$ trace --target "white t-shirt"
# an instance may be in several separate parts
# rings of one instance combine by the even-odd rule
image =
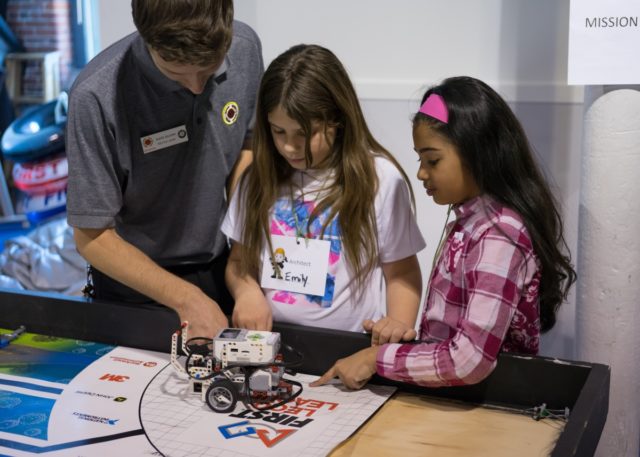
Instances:
[[[386,297],[382,264],[404,259],[415,254],[424,248],[425,244],[411,210],[410,194],[406,183],[397,168],[385,157],[375,157],[375,166],[379,181],[379,188],[374,202],[378,235],[379,262],[367,279],[362,291],[358,289],[351,269],[345,261],[337,218],[330,223],[325,230],[323,239],[331,242],[326,284],[324,296],[316,296],[282,290],[262,288],[271,306],[274,320],[302,325],[353,331],[363,331],[362,322],[366,319],[378,320],[386,314]],[[322,198],[324,189],[331,183],[333,175],[330,171],[307,170],[294,172],[291,182],[301,187],[282,186],[279,196],[271,212],[270,227],[271,235],[296,236],[296,219],[292,211],[292,195],[298,222],[306,232],[308,216]],[[221,229],[234,242],[241,242],[244,219],[243,208],[239,208],[239,202],[244,201],[242,188],[234,194]],[[313,223],[310,231],[314,238],[319,238],[322,224],[328,215],[328,209]],[[342,223],[348,222],[348,217],[344,217]],[[258,281],[262,274],[260,270]]]

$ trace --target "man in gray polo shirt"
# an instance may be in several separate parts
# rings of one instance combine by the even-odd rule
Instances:
[[[156,302],[174,309],[182,321],[189,320],[192,336],[212,337],[218,329],[228,325],[225,313],[230,314],[232,303],[223,281],[228,246],[219,228],[227,208],[227,197],[241,172],[251,160],[250,139],[257,87],[263,70],[260,41],[254,31],[246,25],[233,20],[233,0],[132,0],[132,10],[137,32],[121,40],[94,58],[79,75],[71,88],[67,132],[67,153],[69,162],[68,221],[73,228],[78,250],[92,266],[96,297],[127,302]]]

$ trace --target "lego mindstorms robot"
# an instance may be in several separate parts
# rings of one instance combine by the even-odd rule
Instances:
[[[212,339],[199,337],[188,339],[188,324],[184,323],[181,328],[173,334],[171,348],[171,363],[177,371],[188,375],[190,392],[201,395],[202,399],[214,412],[223,413],[234,411],[238,399],[258,410],[264,410],[279,406],[297,397],[302,391],[302,386],[298,381],[283,378],[286,368],[302,363],[302,355],[280,342],[280,333],[232,328],[224,328]],[[285,362],[280,350],[281,346],[294,354],[295,361]],[[183,365],[180,360],[179,347],[186,358]]]

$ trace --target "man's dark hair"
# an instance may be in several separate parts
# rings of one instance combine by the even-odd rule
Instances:
[[[132,0],[132,15],[135,26],[146,43],[164,60],[179,63],[205,66],[221,61],[228,50],[232,40],[233,8],[233,0]]]

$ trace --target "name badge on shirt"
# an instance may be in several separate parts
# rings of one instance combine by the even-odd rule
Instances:
[[[142,137],[140,139],[142,145],[143,153],[145,154],[188,141],[188,136],[185,124],[177,127],[166,130]]]
[[[277,235],[271,235],[273,254],[268,252],[268,245],[264,252],[261,281],[261,287],[266,288],[287,291],[319,296],[324,296],[325,292],[330,250],[330,240],[307,239]]]

